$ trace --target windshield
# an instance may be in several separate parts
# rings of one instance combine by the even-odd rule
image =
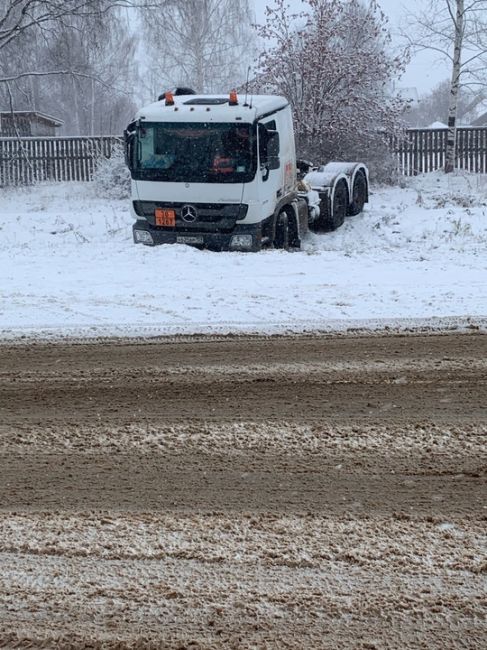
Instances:
[[[226,183],[239,183],[252,181],[256,172],[256,146],[255,129],[251,124],[216,123],[143,123],[138,130],[138,142],[135,151],[135,176],[141,180],[155,180],[173,182]]]

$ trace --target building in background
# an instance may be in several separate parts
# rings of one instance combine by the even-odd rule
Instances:
[[[36,111],[0,111],[0,137],[28,137],[32,136],[35,137],[56,136],[56,129],[63,125],[63,121]]]

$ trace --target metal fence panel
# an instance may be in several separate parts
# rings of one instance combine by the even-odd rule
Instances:
[[[110,157],[115,146],[122,143],[122,138],[118,136],[79,136],[77,137],[58,137],[0,138],[0,186],[26,184],[42,181],[84,181],[91,180],[98,160],[102,157]]]
[[[445,166],[448,128],[441,129],[407,129],[402,137],[395,138],[392,142],[392,148],[396,157],[398,172],[403,175],[410,176],[442,169]],[[487,173],[487,127],[459,127],[457,132],[456,168],[477,173]]]

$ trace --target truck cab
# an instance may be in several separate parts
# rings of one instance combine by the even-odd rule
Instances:
[[[234,90],[228,96],[167,93],[156,102],[141,108],[125,132],[126,158],[132,177],[131,211],[134,218],[133,233],[135,243],[150,245],[169,243],[185,243],[209,249],[255,251],[267,246],[285,247],[299,244],[301,233],[307,226],[307,218],[300,209],[297,191],[296,158],[291,109],[287,100],[279,96],[257,95],[242,101]]]

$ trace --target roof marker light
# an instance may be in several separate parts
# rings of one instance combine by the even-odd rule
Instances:
[[[172,92],[171,91],[167,91],[165,94],[165,105],[168,106],[174,106],[174,97]]]
[[[229,104],[230,106],[234,106],[238,105],[238,97],[237,92],[234,88],[230,93],[229,100]]]

